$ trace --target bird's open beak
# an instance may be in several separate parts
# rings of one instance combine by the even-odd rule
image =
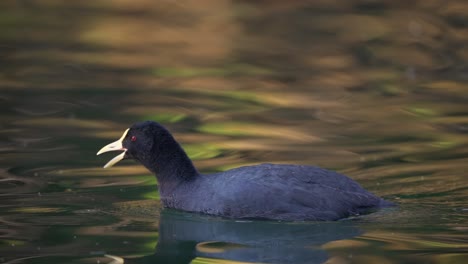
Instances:
[[[97,153],[97,155],[99,155],[106,152],[113,151],[117,151],[122,150],[123,152],[112,159],[107,163],[104,166],[104,168],[112,167],[115,164],[124,158],[125,155],[127,150],[128,149],[124,148],[122,143],[124,139],[127,134],[129,129],[127,129],[123,134],[120,139],[107,145],[100,149]]]

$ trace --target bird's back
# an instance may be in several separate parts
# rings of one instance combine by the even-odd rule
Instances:
[[[246,166],[215,174],[202,176],[187,186],[180,188],[174,197],[178,202],[175,208],[234,218],[254,218],[284,220],[334,220],[356,214],[380,205],[383,200],[362,188],[357,182],[341,174],[317,167],[297,165],[262,164],[253,166]]]

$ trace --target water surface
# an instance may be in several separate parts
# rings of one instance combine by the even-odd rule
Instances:
[[[287,3],[283,1],[208,1],[202,5],[196,1],[123,1],[114,2],[4,1],[0,4],[0,134],[0,263],[310,263],[465,263],[468,258],[468,131],[467,42],[466,4],[462,1],[436,1],[416,3],[357,1],[335,4],[322,1]],[[155,119],[167,126],[183,146],[200,171],[210,173],[244,165],[266,162],[319,165],[348,175],[376,194],[399,204],[398,208],[333,223],[285,223],[232,220],[161,210],[154,176],[133,161],[125,161],[110,170],[101,169],[111,156],[94,156],[98,149],[117,138],[133,122]]]

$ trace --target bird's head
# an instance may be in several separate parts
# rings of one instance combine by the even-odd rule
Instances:
[[[163,146],[165,145],[168,140],[174,141],[171,135],[164,127],[157,123],[152,121],[144,121],[146,122],[137,123],[133,125],[124,132],[120,139],[105,146],[98,151],[96,155],[111,151],[124,151],[115,157],[106,164],[103,168],[107,168],[112,166],[121,160],[131,158],[137,160],[147,167],[151,167],[155,159]]]

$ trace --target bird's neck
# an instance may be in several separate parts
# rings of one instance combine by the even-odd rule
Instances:
[[[180,145],[173,139],[170,139],[167,143],[158,145],[158,149],[153,149],[152,161],[148,164],[144,165],[156,175],[158,181],[160,192],[170,191],[181,183],[190,181],[195,179],[199,174],[192,162]]]

